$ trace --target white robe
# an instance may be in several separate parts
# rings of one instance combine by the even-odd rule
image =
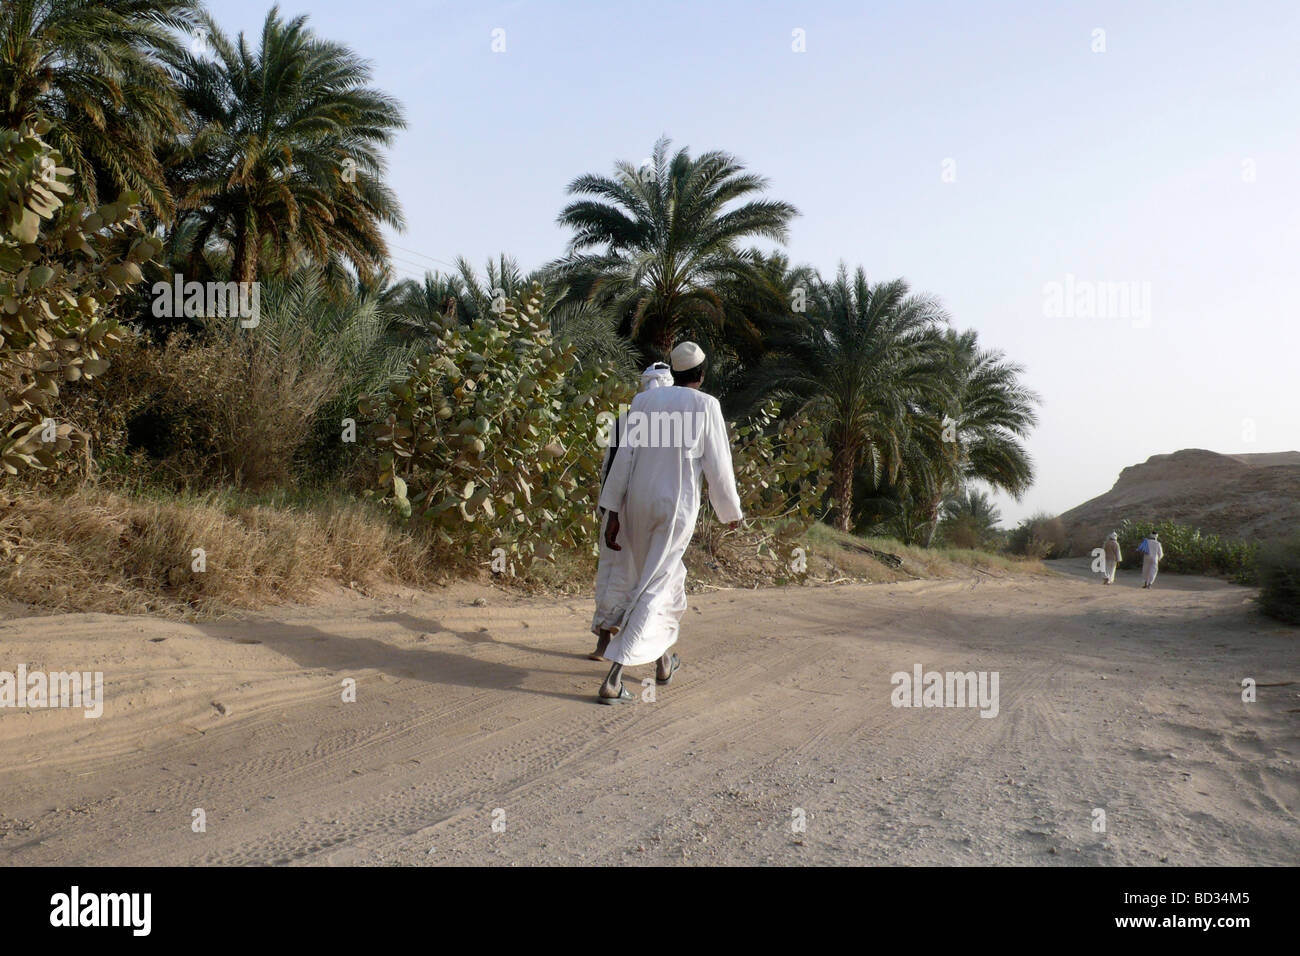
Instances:
[[[1147,549],[1144,555],[1143,567],[1144,583],[1149,585],[1154,583],[1158,572],[1158,562],[1163,556],[1163,549],[1160,542],[1154,539],[1146,539]]]
[[[707,479],[710,500],[720,521],[728,523],[742,519],[726,427],[718,400],[696,389],[674,386],[637,394],[629,412],[628,432],[603,487],[599,506],[619,515],[620,527],[617,542],[628,555],[632,585],[623,617],[605,655],[609,660],[629,666],[656,661],[677,641],[680,619],[686,608],[684,553],[692,537],[699,512],[701,475]],[[668,427],[675,412],[680,429],[673,433]],[[638,436],[638,424],[650,425]],[[660,440],[657,444],[647,433],[653,431]],[[665,431],[675,439],[664,443]]]
[[[1105,580],[1109,583],[1113,583],[1117,567],[1121,554],[1117,541],[1114,539],[1107,539],[1103,546],[1105,573]]]
[[[625,548],[620,551],[610,550],[605,543],[605,527],[609,516],[605,513],[600,521],[598,563],[595,587],[595,608],[591,631],[598,636],[602,630],[615,631],[619,626],[626,608],[629,592],[635,583],[630,564],[630,552]],[[659,367],[652,365],[641,374],[640,392],[673,385],[672,372],[665,366]],[[608,474],[619,451],[625,419],[621,415],[615,425],[615,431],[605,458],[603,474]]]

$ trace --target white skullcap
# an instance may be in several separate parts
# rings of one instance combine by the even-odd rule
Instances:
[[[683,342],[673,349],[671,355],[671,362],[673,371],[684,371],[695,368],[704,362],[706,357],[704,351],[696,344],[692,342]]]

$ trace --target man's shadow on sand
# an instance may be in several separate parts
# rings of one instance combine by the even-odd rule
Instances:
[[[428,646],[402,648],[369,637],[345,637],[309,625],[260,621],[255,624],[260,643],[305,667],[341,672],[371,668],[394,677],[409,678],[429,683],[485,690],[513,691],[587,703],[593,696],[545,690],[525,686],[525,681],[540,674],[565,674],[593,678],[593,688],[602,675],[594,671],[564,671],[522,667]],[[396,623],[412,633],[449,633],[469,645],[499,645],[528,653],[572,659],[583,656],[494,639],[488,630],[455,631],[435,619],[394,612],[368,615],[364,620]],[[213,638],[237,641],[248,633],[250,623],[202,623],[191,626]]]

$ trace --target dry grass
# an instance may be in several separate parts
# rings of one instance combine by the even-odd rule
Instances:
[[[923,548],[904,545],[895,539],[847,535],[823,524],[814,524],[795,545],[774,545],[782,551],[778,557],[757,554],[752,541],[715,523],[701,524],[685,559],[688,571],[688,591],[716,588],[751,588],[798,583],[814,585],[845,580],[870,583],[885,583],[922,579],[968,578],[977,573],[1001,576],[1012,574],[1047,574],[1040,561],[977,550],[953,548]],[[901,558],[901,564],[896,568],[871,552]],[[795,547],[802,548],[803,573],[795,569]]]
[[[130,493],[86,486],[60,495],[34,486],[0,492],[0,608],[6,600],[55,612],[99,612],[201,618],[273,604],[307,601],[316,589],[331,582],[359,588],[388,583],[424,588],[461,577],[487,580],[528,593],[589,594],[597,567],[593,554],[565,552],[519,576],[490,574],[490,554],[479,560],[450,554],[403,530],[378,508],[340,493],[254,494],[228,491],[191,495],[140,489]],[[992,574],[1044,572],[1041,563],[971,550],[908,548],[891,539],[859,538],[817,524],[805,536],[806,577],[795,573],[783,562],[759,556],[739,538],[720,530],[700,536],[686,557],[691,589],[720,586],[750,588],[801,580],[814,583],[844,579],[872,582],[969,576],[974,568]],[[902,567],[892,568],[863,549],[898,555]],[[202,548],[205,570],[195,570],[195,549]]]
[[[128,497],[104,489],[84,488],[58,497],[29,488],[0,494],[0,596],[53,611],[93,611],[117,613],[161,613],[168,616],[205,617],[231,610],[306,599],[316,586],[331,580],[347,585],[396,581],[415,586],[432,583],[434,568],[426,545],[399,530],[366,503],[327,499],[307,506],[285,502],[255,503],[235,495]],[[195,548],[204,551],[205,570],[195,570]]]
[[[956,548],[924,548],[904,545],[894,539],[848,535],[818,523],[806,535],[809,545],[811,566],[814,557],[838,570],[846,577],[877,583],[936,578],[969,577],[973,570],[997,575],[1016,573],[1049,573],[1039,561],[982,551]],[[891,567],[862,549],[869,549],[897,556],[903,560],[899,568]]]
[[[156,374],[163,387],[161,399],[181,434],[168,466],[188,484],[200,477],[249,489],[276,488],[290,482],[292,459],[311,431],[313,419],[336,389],[336,375],[328,357],[308,356],[299,341],[275,346],[267,336],[238,335],[226,327],[225,334],[203,344],[192,344],[175,335],[157,358]]]

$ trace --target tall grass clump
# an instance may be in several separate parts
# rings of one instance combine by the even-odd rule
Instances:
[[[305,268],[288,278],[263,282],[258,322],[247,329],[234,317],[197,320],[194,328],[161,341],[130,327],[121,329],[113,366],[86,387],[60,398],[58,417],[83,429],[92,439],[84,469],[123,485],[142,482],[176,490],[224,488],[258,491],[300,484],[341,484],[358,469],[357,402],[361,396],[383,386],[409,366],[417,345],[396,341],[390,330],[392,316],[374,296],[334,299],[317,268]]]
[[[421,540],[398,530],[373,505],[343,498],[311,501],[258,497],[231,491],[179,494],[158,489],[131,496],[87,485],[59,495],[31,488],[0,496],[0,593],[11,599],[59,612],[160,613],[174,617],[207,617],[230,610],[305,599],[320,584],[331,581],[346,587],[396,581],[417,586],[431,582],[433,565]]]
[[[1063,556],[1065,552],[1066,538],[1064,526],[1059,518],[1043,512],[1039,512],[1024,520],[1008,534],[1007,550],[1013,554],[1036,559],[1050,559]]]

